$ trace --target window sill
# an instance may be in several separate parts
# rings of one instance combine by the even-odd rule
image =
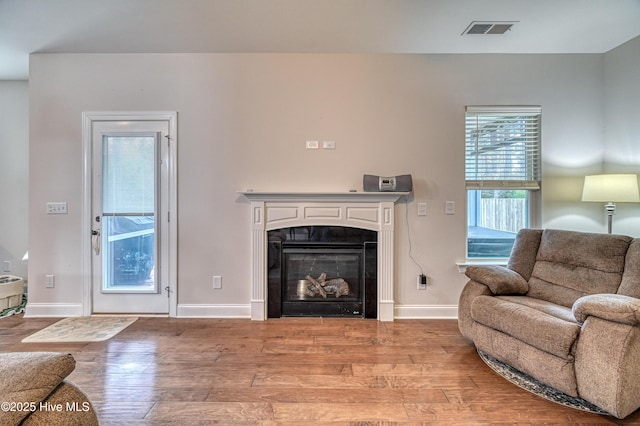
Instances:
[[[496,258],[494,259],[468,259],[463,262],[457,262],[456,264],[460,273],[465,274],[467,266],[475,266],[490,265],[507,266],[508,258]]]

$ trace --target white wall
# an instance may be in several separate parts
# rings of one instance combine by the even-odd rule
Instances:
[[[640,36],[607,53],[604,62],[605,76],[604,80],[605,104],[604,171],[608,173],[631,173],[640,174],[640,132],[638,128],[640,121]],[[640,234],[640,205],[636,204],[618,203],[613,221],[613,231],[617,233],[636,235]]]
[[[83,111],[142,110],[178,110],[178,196],[179,200],[178,304],[249,305],[249,204],[235,192],[241,190],[345,191],[360,188],[363,173],[390,175],[412,173],[415,185],[413,199],[396,207],[396,300],[399,311],[428,316],[441,307],[455,307],[465,279],[454,265],[465,258],[464,107],[468,104],[542,105],[543,115],[543,226],[600,231],[600,224],[579,217],[594,207],[579,201],[584,170],[600,170],[603,159],[603,55],[380,55],[298,54],[168,54],[96,55],[34,54],[30,64],[30,250],[29,277],[32,303],[76,305],[82,302],[81,240],[88,230],[81,230],[82,162],[81,115]],[[419,271],[408,258],[407,214],[413,253],[431,280],[427,291],[416,291],[415,277]],[[337,141],[335,151],[306,151],[306,139]],[[69,215],[45,215],[46,201],[68,201]],[[44,274],[56,274],[56,289],[44,289]],[[223,276],[223,290],[211,290],[211,275]],[[444,215],[445,200],[456,201],[456,216]],[[428,216],[417,217],[417,202],[428,202]]]
[[[28,127],[28,83],[24,81],[0,81],[0,275],[9,274],[27,278],[27,263],[22,260],[28,245],[28,179],[29,161],[28,148],[29,144]],[[4,261],[11,262],[10,271],[4,272]]]

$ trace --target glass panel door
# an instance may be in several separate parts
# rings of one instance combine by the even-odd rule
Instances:
[[[101,121],[92,123],[92,287],[92,313],[168,313],[170,293],[169,272],[169,251],[170,247],[168,202],[169,198],[169,125],[167,121],[133,121]]]
[[[156,233],[157,179],[156,173],[157,155],[157,135],[110,136],[104,135],[102,145],[103,172],[102,181],[102,241],[104,261],[102,285],[102,292],[141,292],[158,293],[160,283],[154,271],[157,262],[155,237]]]

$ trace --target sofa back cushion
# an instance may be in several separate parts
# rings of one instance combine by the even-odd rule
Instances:
[[[530,278],[535,264],[537,253],[539,249],[542,234],[543,230],[537,229],[524,228],[518,231],[508,262],[507,268],[519,273],[527,282]]]
[[[625,269],[621,284],[618,290],[618,294],[620,294],[640,299],[640,238],[635,238],[631,243],[625,261]]]
[[[627,236],[604,234],[597,234],[559,230],[543,230],[540,243],[530,280],[528,296],[552,302],[570,308],[578,298],[588,294],[605,293],[616,293],[620,285],[625,267],[625,259],[632,238]]]

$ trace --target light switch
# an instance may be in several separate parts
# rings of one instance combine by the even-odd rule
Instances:
[[[47,205],[47,214],[67,214],[67,203],[65,202],[48,202]]]
[[[445,204],[445,214],[448,215],[454,215],[455,213],[455,202],[453,201],[446,201]]]

